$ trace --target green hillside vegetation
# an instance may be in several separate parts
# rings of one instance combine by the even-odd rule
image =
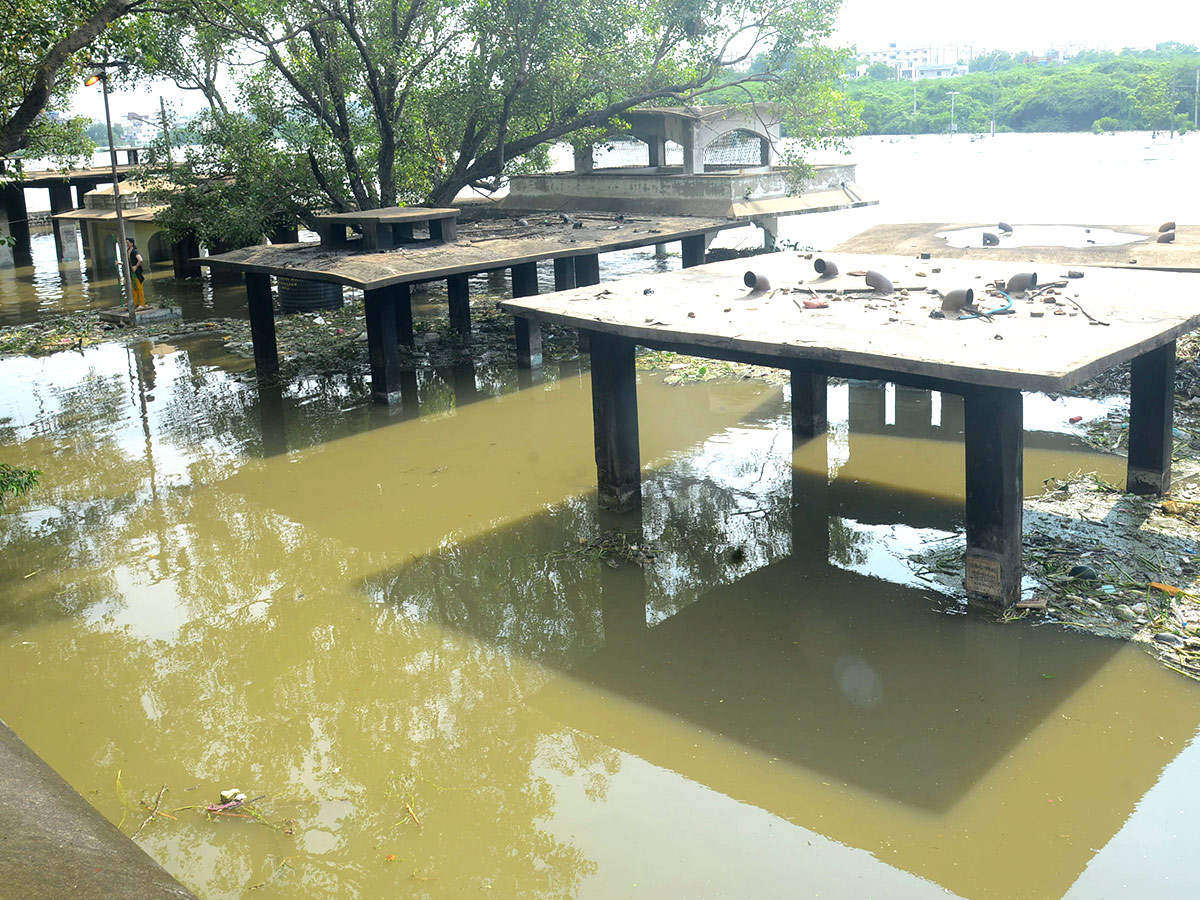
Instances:
[[[846,81],[846,95],[859,106],[866,134],[916,134],[949,132],[951,124],[951,91],[956,91],[954,117],[958,132],[990,132],[993,114],[997,131],[1040,132],[1143,130],[1159,131],[1192,129],[1200,51],[1195,47],[1167,42],[1152,51],[1084,52],[1065,65],[1041,66],[1025,62],[1027,54],[994,53],[971,60],[970,74],[946,80],[896,81],[887,67],[872,66],[866,76]]]

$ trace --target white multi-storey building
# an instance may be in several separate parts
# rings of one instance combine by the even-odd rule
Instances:
[[[898,80],[915,80],[950,77],[968,73],[968,66],[958,61],[970,59],[974,48],[967,46],[953,45],[909,47],[900,47],[894,42],[884,49],[867,51],[861,54],[866,61],[860,68],[864,73],[872,64],[883,63],[893,68]]]

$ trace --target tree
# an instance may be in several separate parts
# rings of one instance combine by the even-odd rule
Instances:
[[[448,205],[464,187],[495,188],[508,174],[545,165],[547,146],[559,140],[590,141],[621,125],[620,114],[638,106],[702,104],[717,95],[776,100],[789,109],[788,133],[812,144],[854,130],[853,117],[840,120],[841,96],[831,85],[841,67],[841,55],[819,44],[831,31],[839,0],[767,0],[649,0],[645,3],[553,0],[197,0],[190,19],[202,23],[186,44],[191,72],[206,71],[215,52],[240,63],[255,53],[266,65],[240,68],[238,107],[255,121],[271,123],[277,155],[300,152],[327,206],[337,209],[386,207],[400,201]],[[764,65],[757,71],[744,70],[744,64],[759,55]],[[221,129],[229,117],[214,114],[213,127]],[[182,68],[177,54],[170,64]]]
[[[873,80],[882,81],[897,80],[896,70],[891,66],[883,62],[876,62],[869,67],[866,72],[867,77]]]
[[[102,147],[108,147],[108,139],[106,123],[93,120],[85,129],[86,136],[96,145]],[[114,140],[119,144],[128,143],[127,130],[121,123],[113,123]]]
[[[56,119],[45,114],[64,101],[74,86],[81,63],[77,53],[95,41],[107,28],[145,0],[45,0],[35,3],[1,1],[4,8],[0,21],[0,157],[22,149],[33,155],[68,155],[83,148],[83,128],[87,123],[77,119]]]
[[[320,192],[304,154],[281,152],[274,145],[274,136],[278,123],[270,119],[253,119],[238,113],[210,113],[200,125],[200,145],[188,149],[185,160],[172,168],[170,184],[146,192],[151,201],[170,205],[155,217],[173,241],[195,239],[214,250],[255,244],[264,236],[279,237],[294,228],[312,210],[320,206]]]
[[[1154,129],[1166,128],[1172,121],[1174,104],[1167,78],[1161,74],[1141,76],[1130,94],[1132,111],[1143,127]]]

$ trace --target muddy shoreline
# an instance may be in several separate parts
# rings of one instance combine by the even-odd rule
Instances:
[[[1180,339],[1177,357],[1173,491],[1164,498],[1132,496],[1086,472],[1048,481],[1041,496],[1026,497],[1024,526],[1025,584],[1022,606],[998,616],[1005,623],[1054,624],[1141,644],[1168,668],[1200,681],[1200,336]],[[231,357],[253,358],[248,321],[224,318],[125,329],[103,324],[95,313],[77,313],[30,325],[0,328],[0,357],[76,351],[107,341],[153,341],[169,343],[204,337],[220,340]],[[281,380],[363,372],[368,368],[366,329],[361,304],[349,302],[341,309],[276,317]],[[446,316],[416,318],[414,348],[401,348],[402,366],[416,368],[449,365],[464,361],[515,366],[516,350],[511,317],[497,310],[494,298],[480,298],[472,303],[472,337],[466,342],[453,332]],[[756,378],[780,385],[789,379],[785,371],[644,350],[637,361],[640,369],[663,373],[667,383],[707,380]],[[931,543],[906,561],[917,578],[963,602],[961,534]],[[1104,418],[1078,424],[1080,438],[1100,450],[1123,455],[1128,425],[1127,403],[1119,405]],[[1128,398],[1129,373],[1126,365],[1109,371],[1066,394],[1092,398]],[[578,357],[578,338],[572,330],[543,326],[545,356],[565,361]]]

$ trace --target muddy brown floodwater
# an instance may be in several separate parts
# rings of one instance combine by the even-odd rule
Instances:
[[[792,450],[785,391],[758,381],[670,385],[644,373],[639,390],[647,497],[640,517],[601,517],[595,505],[588,376],[573,359],[547,365],[544,381],[519,389],[516,372],[497,364],[415,372],[419,414],[373,408],[361,378],[299,379],[261,394],[212,336],[177,344],[106,344],[77,353],[0,360],[0,433],[8,454],[45,472],[39,489],[0,518],[0,716],[108,817],[132,834],[163,784],[165,812],[138,836],[147,852],[206,900],[259,897],[943,897],[1194,897],[1200,692],[1131,645],[1026,622],[1003,625],[926,586],[905,562],[912,549],[961,531],[961,407],[952,398],[873,385],[835,385],[830,438]],[[1026,467],[1028,483],[1082,469],[1119,481],[1124,464],[1051,429],[1077,407],[1031,396]],[[197,809],[233,786],[256,798],[253,815],[209,818]]]

